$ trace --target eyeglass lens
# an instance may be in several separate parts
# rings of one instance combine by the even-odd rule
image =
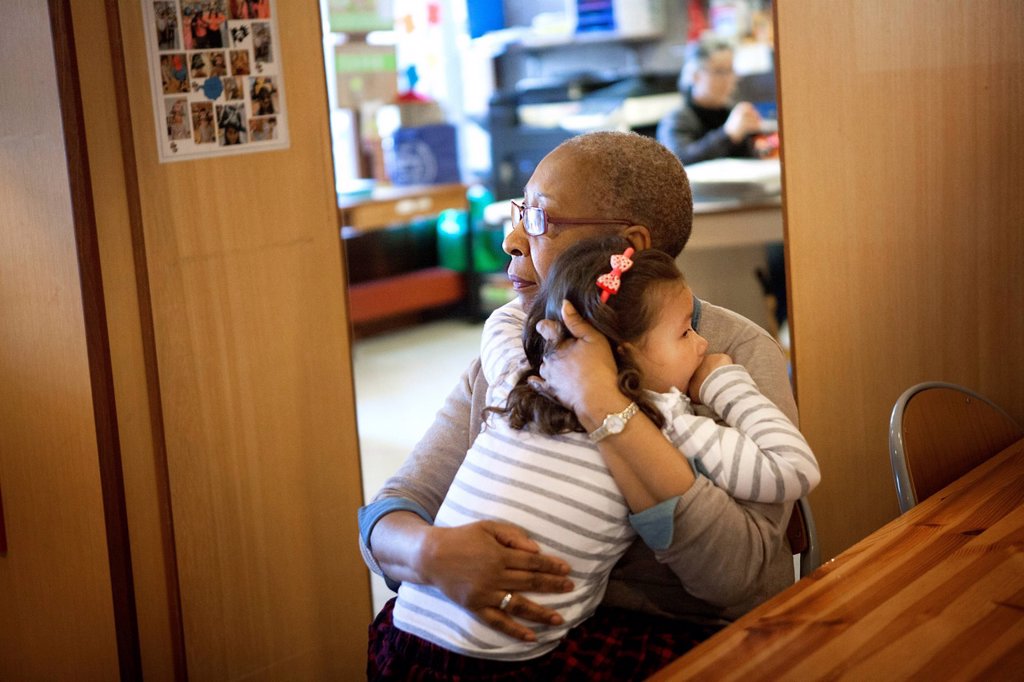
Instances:
[[[511,203],[513,224],[517,224],[522,219],[525,230],[530,236],[541,236],[546,230],[546,217],[544,211],[538,207],[522,206],[514,202]]]
[[[537,207],[525,207],[525,219],[524,223],[528,234],[535,236],[543,235],[546,230],[546,216],[543,210]]]

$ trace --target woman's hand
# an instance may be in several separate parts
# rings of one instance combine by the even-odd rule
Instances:
[[[429,582],[458,604],[472,612],[493,628],[521,640],[532,641],[536,639],[534,632],[515,620],[512,616],[543,624],[558,625],[564,621],[556,611],[539,605],[524,596],[523,592],[559,593],[570,591],[574,586],[568,578],[569,565],[562,560],[541,554],[538,545],[516,526],[492,521],[481,521],[458,527],[431,527],[423,537],[419,553],[421,571]],[[499,607],[507,593],[514,595],[503,610]]]
[[[610,345],[606,337],[583,319],[569,302],[565,300],[562,307],[563,321],[573,336],[559,344],[555,352],[546,357],[540,368],[541,378],[531,380],[535,388],[543,391],[574,411],[581,424],[587,432],[593,432],[608,415],[625,409],[630,401],[618,388],[618,373]],[[653,422],[641,414],[631,419],[627,428],[615,437],[602,440],[598,447],[611,474],[633,512],[639,512],[663,501],[684,494],[695,481],[692,467]],[[557,339],[558,327],[549,321],[540,321],[538,331],[548,340]]]
[[[733,364],[733,360],[729,355],[722,353],[706,355],[701,364],[694,373],[691,378],[688,388],[688,394],[694,404],[701,404],[699,396],[700,388],[711,373],[717,368]]]
[[[550,396],[575,413],[586,427],[586,416],[591,412],[587,408],[602,404],[619,394],[615,361],[607,338],[581,317],[569,301],[563,301],[562,316],[565,325],[574,338],[563,340],[553,352],[546,356],[539,369],[541,378],[531,378],[531,385],[537,390]],[[542,319],[537,325],[538,332],[549,341],[557,341],[559,337],[557,322]],[[593,411],[601,411],[599,406]],[[607,411],[600,415],[601,420]]]

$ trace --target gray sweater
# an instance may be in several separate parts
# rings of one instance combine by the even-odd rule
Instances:
[[[638,538],[613,570],[603,604],[701,622],[721,623],[733,620],[793,582],[792,556],[785,535],[792,503],[768,504],[738,501],[703,477],[699,478],[676,502],[672,542],[665,551],[653,551]],[[480,427],[488,387],[478,360],[473,361],[438,413],[433,424],[399,470],[384,485],[368,508],[378,507],[390,497],[415,501],[433,518]],[[762,392],[796,424],[797,416],[782,349],[768,334],[748,320],[728,310],[701,301],[695,312],[694,327],[709,341],[708,353],[724,352],[746,368]],[[363,549],[371,569],[380,572],[364,544]],[[363,526],[363,534],[372,533],[372,527]]]

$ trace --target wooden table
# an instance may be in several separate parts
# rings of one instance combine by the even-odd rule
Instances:
[[[780,595],[759,607],[650,678],[657,681],[693,679],[794,680],[842,679],[861,680],[1024,679],[1024,444],[1021,440],[838,556]]]

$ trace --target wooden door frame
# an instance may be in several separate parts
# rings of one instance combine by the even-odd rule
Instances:
[[[133,580],[124,483],[104,294],[84,120],[70,4],[59,0],[48,0],[57,81],[67,160],[69,188],[82,295],[82,303],[97,443],[118,658],[121,679],[133,680],[142,678],[141,652]]]

